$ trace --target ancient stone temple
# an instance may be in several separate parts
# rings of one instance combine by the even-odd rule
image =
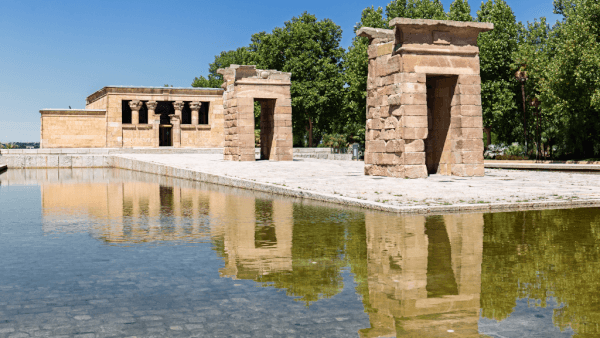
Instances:
[[[223,126],[222,89],[208,88],[133,87],[117,87],[111,86],[103,88],[86,98],[86,109],[41,109],[41,148],[127,148],[140,147],[145,148],[165,146],[192,148],[213,147],[223,147]]]
[[[369,175],[414,178],[426,177],[430,174],[465,176],[484,176],[479,51],[477,44],[478,34],[493,29],[493,24],[484,23],[396,18],[389,23],[393,30],[377,29],[365,27],[358,30],[357,35],[369,38],[368,55],[369,59],[365,163],[365,174]]]
[[[292,113],[290,89],[291,83],[291,73],[286,73],[273,70],[260,70],[252,66],[231,65],[229,68],[219,69],[218,73],[223,75],[224,83],[223,103],[225,124],[224,129],[225,138],[224,151],[224,159],[235,161],[255,161],[255,127],[260,130],[260,149],[261,159],[281,161],[289,161],[293,160]],[[260,117],[255,120],[255,102],[260,103]]]

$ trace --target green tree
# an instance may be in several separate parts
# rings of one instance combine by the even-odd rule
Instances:
[[[520,25],[519,29],[518,48],[514,56],[514,69],[518,69],[526,71],[528,79],[525,84],[525,91],[529,101],[540,97],[540,90],[538,89],[540,82],[549,60],[555,52],[548,49],[548,40],[553,31],[547,23],[545,18],[543,17],[531,23],[528,22],[526,26]],[[531,123],[529,123],[528,133],[534,136],[533,139],[535,143],[541,142],[546,145],[551,145],[556,142],[560,123],[548,110],[539,110],[526,104],[527,114]],[[538,117],[533,119],[530,117]]]
[[[448,17],[444,10],[442,3],[438,0],[409,0],[406,6],[405,17],[416,19],[424,19],[443,20],[447,20]]]
[[[468,0],[456,0],[450,4],[450,9],[448,15],[448,20],[461,21],[473,21],[471,14],[471,9],[469,3],[468,5]]]
[[[523,133],[522,113],[518,113],[517,102],[522,102],[516,94],[519,84],[514,80],[513,63],[513,54],[517,49],[518,27],[514,13],[504,0],[490,0],[481,3],[481,7],[477,14],[476,22],[490,22],[494,24],[494,30],[479,34],[478,45],[480,49],[480,63],[481,91],[484,127],[488,128],[497,134],[500,141],[511,142],[520,137]]]
[[[209,72],[207,77],[202,76],[194,78],[192,85],[192,87],[211,88],[220,88],[223,81],[222,76],[216,72],[220,68],[224,68],[228,67],[232,64],[249,65],[256,64],[254,51],[249,47],[241,47],[234,50],[220,52],[220,54],[215,56],[215,61],[209,64]]]
[[[559,129],[558,135],[561,148],[563,153],[569,153],[575,157],[590,157],[600,155],[600,136],[597,131],[600,125],[600,2],[593,0],[555,0],[555,12],[563,15],[563,20],[554,27],[544,51],[547,55],[547,63],[540,67],[536,89],[539,93],[542,110],[546,115],[550,115]]]
[[[355,36],[352,44],[343,58],[344,80],[347,85],[344,98],[344,107],[340,121],[341,123],[336,124],[334,130],[337,132],[352,135],[355,140],[364,143],[366,116],[366,108],[368,65],[368,56],[367,51],[369,43],[368,38]],[[361,20],[354,26],[354,33],[362,27],[384,28],[388,28],[387,22],[383,19],[382,8],[375,9],[372,5],[361,12]],[[388,7],[396,2],[392,2]]]
[[[406,17],[407,15],[407,0],[392,0],[386,7],[386,15],[387,21],[397,17]]]
[[[283,27],[276,27],[270,34],[260,33],[253,35],[253,46],[256,50],[257,63],[260,68],[276,69],[285,72],[292,72],[292,84],[291,89],[293,113],[293,131],[296,137],[308,134],[308,146],[314,146],[313,140],[318,140],[320,135],[332,131],[335,121],[339,119],[344,87],[341,59],[345,52],[340,45],[342,29],[329,19],[318,20],[314,15],[305,12],[299,16],[285,22]]]

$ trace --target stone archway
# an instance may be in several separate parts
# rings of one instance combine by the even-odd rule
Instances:
[[[286,73],[273,70],[260,70],[252,66],[231,65],[230,67],[218,70],[218,73],[223,75],[224,79],[223,87],[225,91],[223,95],[223,101],[225,125],[224,132],[225,136],[224,159],[234,161],[255,161],[255,129],[254,102],[258,101],[261,106],[260,122],[261,128],[261,158],[276,161],[289,161],[293,160],[292,113],[290,88],[291,84],[291,73]]]

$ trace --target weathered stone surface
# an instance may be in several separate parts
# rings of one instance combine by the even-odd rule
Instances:
[[[423,152],[425,151],[424,142],[422,139],[418,139],[414,140],[404,140],[404,148],[406,152]]]
[[[425,165],[405,165],[404,167],[405,173],[405,177],[414,179],[415,178],[424,178],[428,176],[427,169]]]
[[[386,29],[366,27],[361,27],[356,33],[357,35],[362,37],[366,37],[370,39],[389,39],[390,41],[394,39],[394,31],[390,29]]]

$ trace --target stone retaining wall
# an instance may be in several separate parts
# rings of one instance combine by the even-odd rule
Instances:
[[[4,149],[0,150],[0,166],[6,165],[9,168],[21,169],[28,168],[106,168],[113,167],[112,162],[113,155],[124,154],[222,154],[223,148],[192,148],[188,149],[180,148],[176,149],[170,148],[149,148],[132,149],[112,148],[59,148],[57,149]],[[329,160],[352,160],[352,154],[332,154],[330,148],[298,148],[294,150],[294,158],[305,158]],[[257,155],[260,153],[260,148],[256,148]]]

